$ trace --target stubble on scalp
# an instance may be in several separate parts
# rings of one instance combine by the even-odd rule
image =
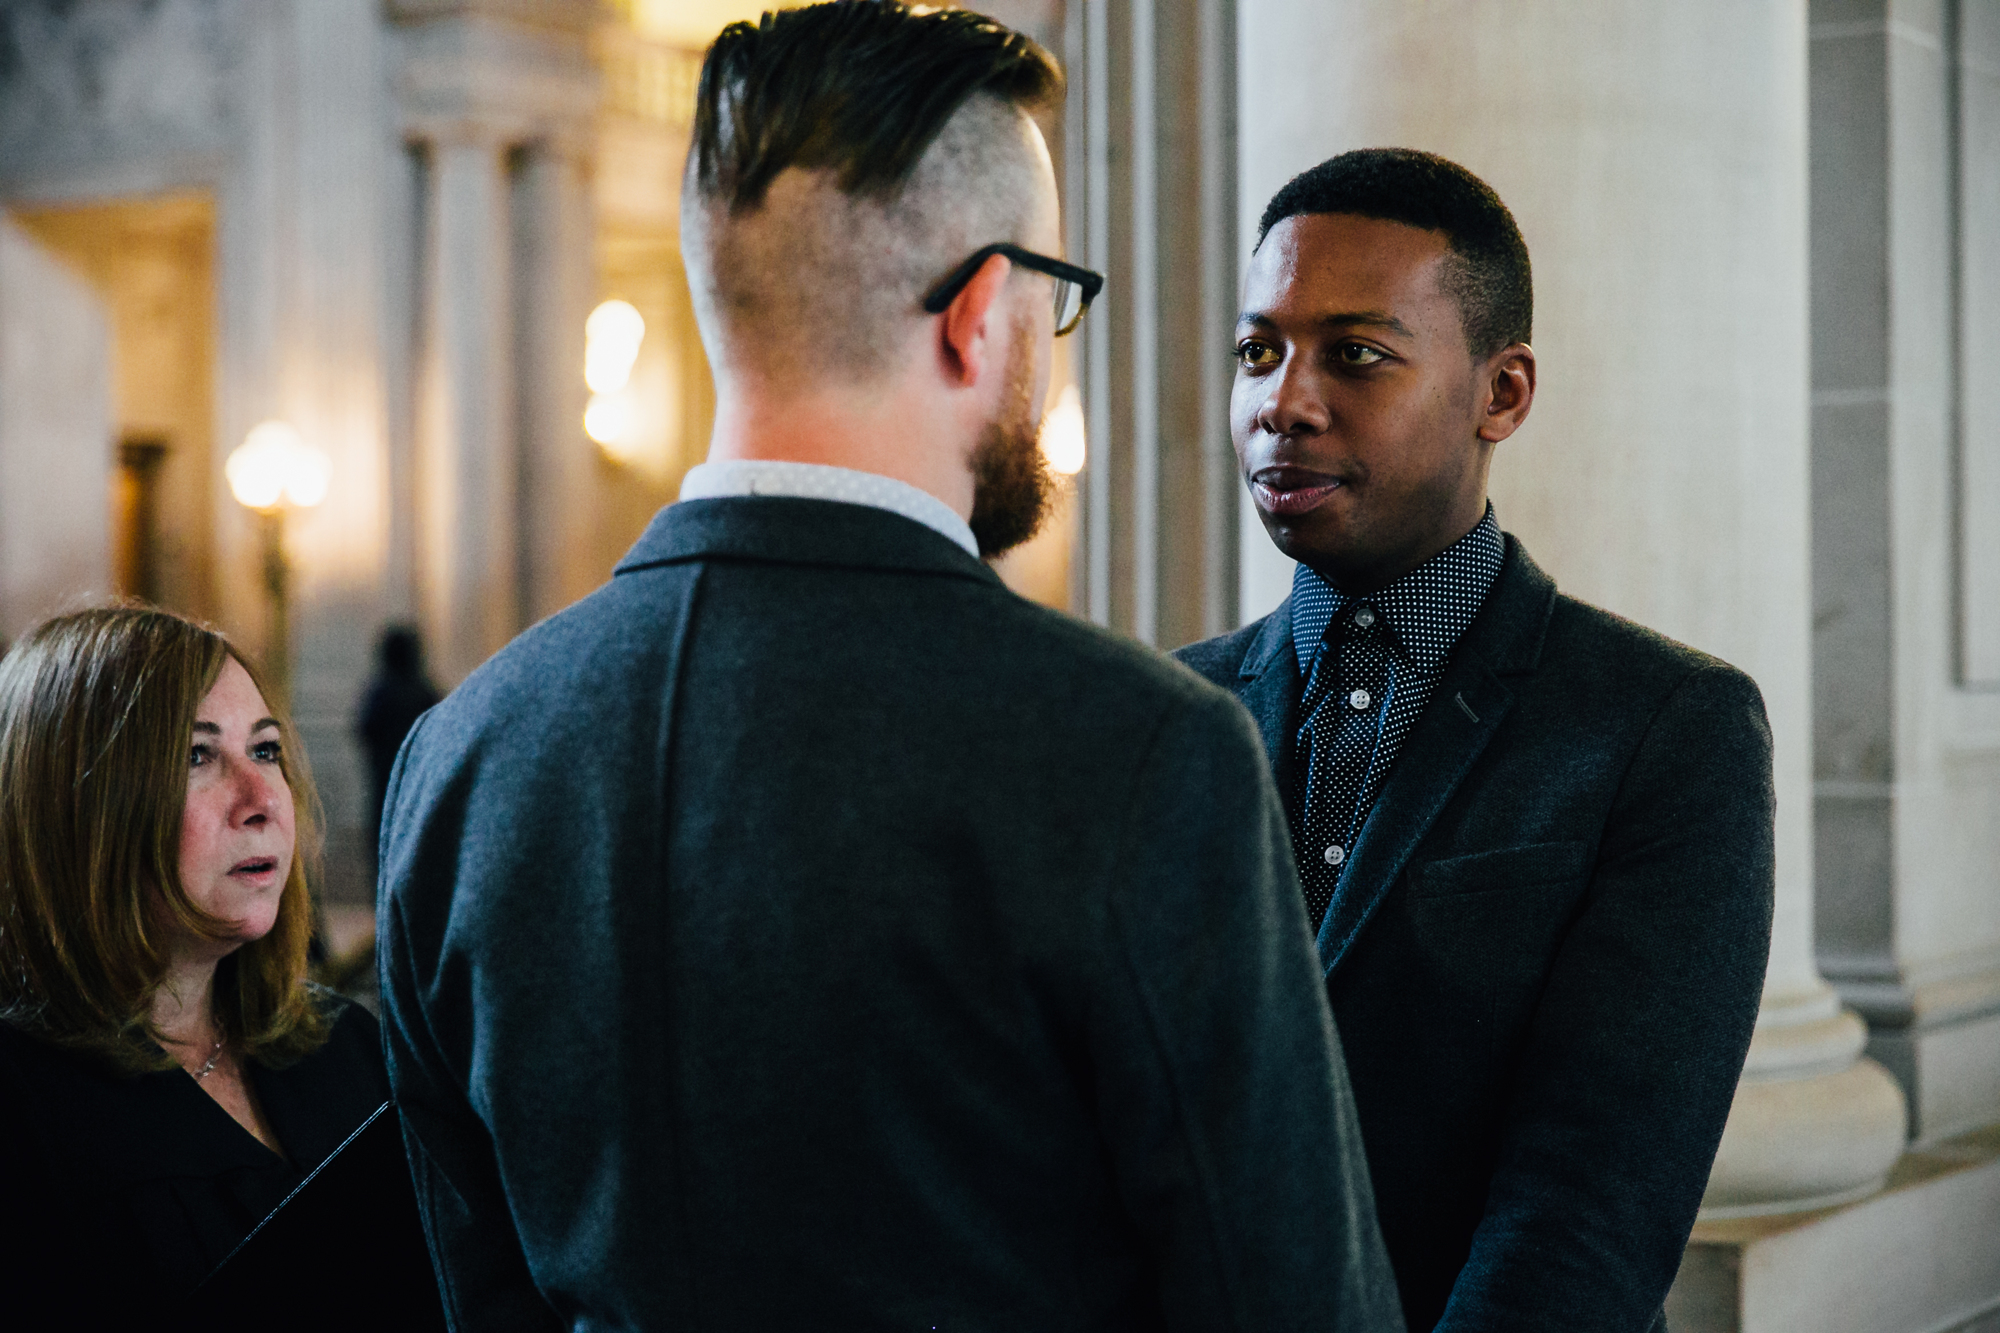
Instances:
[[[740,208],[701,195],[691,163],[682,190],[682,248],[699,328],[712,365],[726,373],[744,373],[777,385],[832,378],[864,383],[886,377],[907,345],[928,291],[971,252],[994,241],[1024,241],[1040,177],[1030,121],[1016,105],[976,93],[947,121],[900,189],[888,196],[845,193],[836,170],[788,168],[775,177],[757,204]]]

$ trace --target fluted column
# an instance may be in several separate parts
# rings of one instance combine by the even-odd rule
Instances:
[[[423,366],[417,475],[421,608],[439,673],[455,682],[502,645],[521,627],[517,550],[519,460],[516,452],[513,369],[512,241],[504,147],[489,138],[469,133],[431,144],[426,246]]]
[[[1236,626],[1236,472],[1226,424],[1231,365],[1219,352],[1236,313],[1234,0],[1107,0],[1068,4],[1065,58],[1069,77],[1066,212],[1069,251],[1109,277],[1099,308],[1080,328],[1079,379],[1086,398],[1090,455],[1081,483],[1082,553],[1071,604],[1092,619],[1167,649],[1225,631]]]
[[[1993,386],[2000,375],[2000,4],[1912,4],[1904,0],[1817,0],[1811,5],[1814,410],[1816,774],[1820,960],[1845,999],[1870,1021],[1870,1052],[1897,1076],[1909,1097],[1914,1138],[1926,1144],[2000,1121],[2000,435]]]
[[[282,417],[330,459],[329,489],[319,506],[290,515],[283,534],[292,577],[289,623],[293,719],[310,754],[326,817],[323,890],[330,901],[365,901],[372,895],[367,778],[351,732],[353,709],[373,667],[373,640],[390,607],[387,552],[390,447],[387,378],[396,358],[382,340],[393,288],[388,269],[389,238],[403,230],[387,207],[384,174],[394,152],[395,113],[382,99],[382,67],[389,48],[378,0],[317,0],[239,7],[229,29],[242,64],[225,64],[224,84],[240,102],[216,207],[216,400],[208,486],[218,571],[216,612],[223,624],[266,652],[277,650],[265,587],[262,525],[231,498],[221,472],[226,456],[259,421]],[[151,69],[156,55],[134,51],[116,62],[128,69]]]
[[[92,290],[11,221],[0,215],[0,635],[11,641],[66,604],[110,592],[108,513],[112,482],[110,441],[115,421],[112,382],[112,336],[108,312]]]
[[[594,223],[584,146],[561,138],[529,144],[520,154],[516,190],[516,292],[519,311],[518,394],[522,427],[518,554],[523,618],[529,622],[546,616],[589,592],[603,576],[590,543],[578,539],[593,521],[588,505],[593,490],[595,461],[581,424],[588,392],[581,373],[582,330],[591,308],[595,277]]]
[[[1807,294],[1806,18],[1803,0],[1695,0],[1675,6],[1443,0],[1419,6],[1272,0],[1242,7],[1239,64],[1243,231],[1249,237],[1264,201],[1292,174],[1344,149],[1392,143],[1442,152],[1483,176],[1516,212],[1534,259],[1541,389],[1533,419],[1495,458],[1493,491],[1499,517],[1569,591],[1727,659],[1755,676],[1766,697],[1776,744],[1778,876],[1776,917],[1763,1011],[1705,1203],[1708,1216],[1784,1211],[1862,1196],[1878,1187],[1903,1146],[1904,1104],[1892,1080],[1860,1054],[1866,1032],[1821,979],[1813,953]],[[1243,615],[1261,615],[1285,593],[1290,570],[1245,523]]]
[[[454,685],[530,621],[579,592],[561,553],[581,525],[568,508],[581,491],[572,472],[589,456],[579,428],[582,322],[594,247],[585,181],[599,88],[587,41],[598,8],[586,0],[392,0],[387,10],[402,27],[398,81],[405,131],[423,166],[416,403],[411,493],[398,501],[414,514],[414,592],[439,678]]]

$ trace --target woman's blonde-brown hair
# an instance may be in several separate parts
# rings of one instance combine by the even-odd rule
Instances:
[[[232,952],[217,968],[213,996],[216,1020],[240,1051],[270,1066],[288,1064],[325,1042],[328,1022],[304,983],[312,918],[309,884],[317,871],[318,806],[302,745],[256,670],[219,632],[155,608],[110,607],[57,616],[38,627],[0,660],[0,1018],[62,1046],[99,1055],[129,1073],[174,1067],[151,1023],[151,1001],[166,972],[165,927],[226,939],[227,926],[192,903],[178,877],[179,848],[196,711],[231,657],[245,667],[282,727],[281,767],[296,806],[296,849],[272,931]]]

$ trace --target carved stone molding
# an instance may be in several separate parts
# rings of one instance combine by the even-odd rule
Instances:
[[[0,173],[12,194],[23,177],[102,174],[119,164],[157,172],[160,164],[193,157],[214,160],[241,131],[245,93],[245,55],[249,26],[237,0],[163,0],[151,5],[60,6],[49,3],[0,5]],[[169,173],[152,188],[172,187]]]
[[[601,80],[585,32],[532,28],[494,16],[489,5],[463,5],[405,32],[397,85],[407,136],[450,143],[469,139],[504,141],[588,139],[599,103]]]

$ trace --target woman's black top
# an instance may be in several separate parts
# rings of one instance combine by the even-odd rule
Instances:
[[[321,991],[327,1003],[339,1006],[327,1044],[283,1070],[247,1063],[248,1078],[285,1157],[270,1152],[181,1069],[133,1076],[0,1023],[0,1326],[40,1294],[67,1328],[88,1311],[103,1319],[165,1311],[190,1292],[389,1097],[377,1021],[360,1007]],[[406,1172],[382,1182],[384,1208],[414,1209],[410,1182]],[[327,1280],[340,1282],[340,1255],[327,1255]]]

